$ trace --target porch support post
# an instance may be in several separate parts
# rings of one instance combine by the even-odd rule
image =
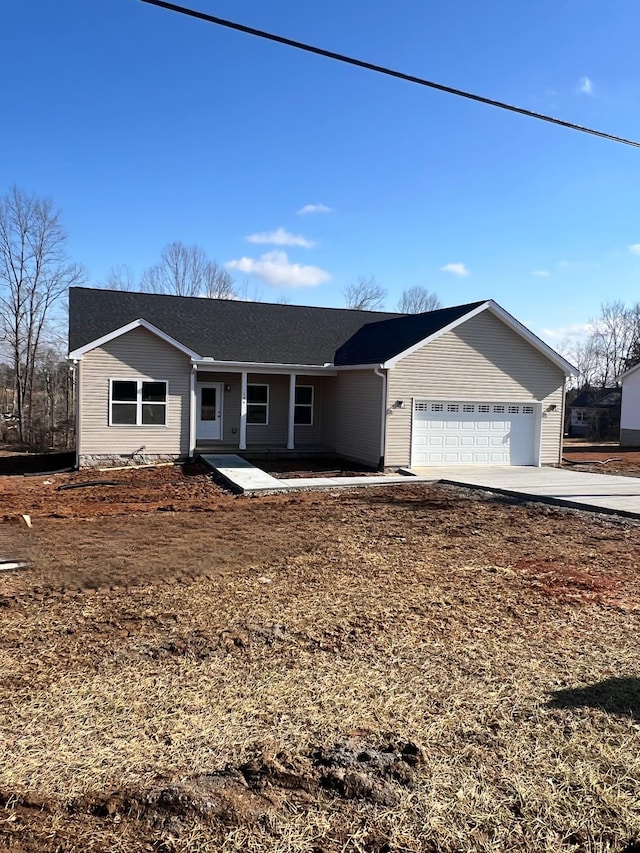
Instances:
[[[197,413],[197,398],[196,391],[197,365],[193,364],[190,376],[190,400],[189,423],[189,457],[192,458],[195,454],[197,437],[196,433]]]
[[[295,446],[295,400],[296,376],[295,372],[290,374],[289,393],[288,429],[288,433],[287,450],[293,450]]]
[[[244,369],[241,373],[241,397],[240,420],[239,450],[246,450],[247,413],[247,382],[248,372]]]

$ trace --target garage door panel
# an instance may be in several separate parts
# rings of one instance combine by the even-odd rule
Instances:
[[[412,448],[412,461],[413,465],[472,464],[505,464],[527,465],[535,464],[537,458],[536,437],[537,436],[535,406],[512,403],[480,403],[429,401],[420,400],[414,402]]]

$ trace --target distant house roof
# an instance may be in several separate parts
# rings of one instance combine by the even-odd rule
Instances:
[[[611,388],[584,388],[570,404],[570,408],[615,408],[619,406],[621,402],[622,393],[621,389],[617,387]]]

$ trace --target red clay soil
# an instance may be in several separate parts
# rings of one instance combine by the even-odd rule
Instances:
[[[88,469],[66,474],[54,474],[30,477],[0,477],[0,517],[28,514],[34,517],[52,517],[67,518],[127,515],[133,513],[163,511],[210,511],[234,501],[234,496],[214,484],[209,477],[203,465],[132,469],[104,472]],[[88,483],[95,480],[111,481],[117,485],[88,486],[58,491],[59,487],[74,484]]]
[[[609,474],[636,477],[640,477],[640,451],[629,451],[613,446],[605,451],[591,452],[565,449],[562,457],[569,462],[562,467],[574,470],[594,473]],[[596,464],[609,459],[614,459],[620,461],[612,461],[605,464]]]

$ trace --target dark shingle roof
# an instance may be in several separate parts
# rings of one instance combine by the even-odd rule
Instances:
[[[621,388],[591,388],[590,387],[582,390],[570,405],[571,407],[584,408],[594,407],[597,408],[614,408],[620,406],[621,402],[622,394]]]
[[[421,314],[405,315],[365,324],[348,340],[335,353],[335,365],[381,363],[407,349],[459,319],[484,303],[476,302],[464,305],[441,309]]]
[[[380,363],[462,316],[482,303],[477,303],[416,315],[401,315],[388,313],[175,296],[84,288],[71,288],[69,294],[69,350],[73,351],[141,317],[201,356],[223,361],[321,365],[330,363],[345,364]]]

